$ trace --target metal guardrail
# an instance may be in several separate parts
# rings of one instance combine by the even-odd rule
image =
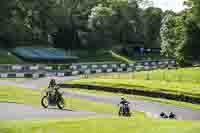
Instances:
[[[2,68],[7,69],[7,71],[0,73],[0,77],[2,78],[17,77],[35,77],[36,74],[39,75],[38,77],[48,76],[48,73],[53,73],[58,76],[70,76],[84,74],[104,73],[119,72],[127,72],[138,71],[151,70],[161,68],[167,68],[176,67],[177,65],[176,61],[174,60],[161,60],[159,61],[143,61],[137,62],[133,64],[123,64],[119,63],[109,64],[98,64],[82,65],[80,64],[76,65],[72,65],[68,68],[70,69],[63,69],[56,68],[56,70],[54,70],[52,66],[42,65],[11,65],[5,66],[7,65],[2,65],[0,66],[0,70],[2,70]],[[39,74],[37,73],[40,72]]]

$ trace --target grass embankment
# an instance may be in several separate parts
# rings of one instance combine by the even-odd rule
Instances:
[[[19,64],[24,62],[12,54],[8,51],[4,49],[0,48],[0,64]]]
[[[199,97],[200,95],[200,68],[185,68],[187,69],[167,70],[158,70],[146,72],[123,73],[121,73],[101,74],[93,75],[88,75],[89,79],[84,79],[66,82],[66,83],[83,84],[99,85],[104,86],[118,87],[131,88],[135,88],[143,90],[161,92],[176,94],[181,94],[188,95],[194,97]],[[147,100],[160,102],[170,104],[180,105],[181,106],[190,107],[194,109],[200,109],[200,107],[199,106],[194,104],[176,101],[163,99],[159,98],[155,98],[139,96],[134,96],[126,95],[126,96],[131,98],[132,97]],[[76,91],[80,91],[105,94],[118,95],[118,94],[104,92],[100,91],[91,91],[79,89],[75,89]],[[125,95],[123,94],[119,94],[120,95]]]
[[[143,72],[125,73],[104,74],[94,75],[90,76],[94,78],[90,78],[88,79],[76,80],[69,83],[81,84],[98,85],[116,87],[116,88],[120,87],[129,88],[135,88],[148,91],[163,92],[173,94],[182,94],[194,97],[199,97],[200,95],[200,68],[185,68],[187,69],[167,70],[159,70]]]
[[[41,95],[38,91],[34,91],[29,89],[22,89],[17,87],[4,85],[1,85],[0,88],[0,102],[10,102],[26,104],[37,105],[39,105],[40,101],[40,97]]]
[[[48,120],[29,120],[7,121],[0,121],[0,132],[3,133],[35,133],[41,132],[44,133],[63,133],[67,132],[74,133],[122,133],[126,132],[127,133],[137,132],[142,133],[153,133],[157,132],[162,133],[171,133],[175,132],[188,133],[198,133],[200,129],[199,121],[180,121],[168,120],[154,119],[146,118],[143,113],[137,113],[131,118],[120,118],[116,117],[106,118],[85,118],[67,119],[65,118],[57,120],[56,119]],[[31,90],[8,86],[1,86],[0,93],[0,102],[18,102],[26,104],[40,105],[39,100],[40,102],[40,92]],[[104,104],[96,103],[89,101],[71,98],[71,100],[66,98],[68,106],[71,102],[72,108],[77,109],[83,110],[94,111],[101,113],[109,113],[103,111],[107,110],[112,111],[117,109],[115,107],[109,104]]]
[[[29,104],[35,106],[41,106],[40,103],[42,96],[41,92],[33,90],[21,88],[18,88],[13,86],[9,86],[1,85],[0,88],[0,102],[11,102],[23,104]],[[66,103],[66,107],[67,109],[78,110],[90,111],[99,113],[116,114],[118,109],[118,108],[109,104],[102,103],[98,103],[86,100],[78,99],[79,98],[66,97],[65,99]]]
[[[131,61],[124,57],[117,54],[113,52],[111,52],[107,50],[96,50],[98,51],[90,50],[79,50],[75,51],[75,52],[78,57],[80,57],[78,61],[79,62],[83,63],[86,62],[122,62],[127,63],[131,62]]]
[[[136,72],[124,73],[108,73],[93,75],[99,78],[114,79],[129,79],[146,80],[151,80],[156,81],[154,80],[161,81],[173,82],[177,82],[184,83],[182,82],[191,83],[189,82],[196,83],[200,83],[200,67],[196,67],[192,68],[188,68],[170,69],[165,69],[149,71]]]
[[[153,60],[167,59],[166,58],[166,57],[161,55],[160,53],[147,53],[143,54],[142,55],[140,54],[135,54],[129,57],[130,59],[135,60],[139,60],[137,61],[142,60],[150,60],[148,59]]]
[[[6,121],[0,122],[1,124],[0,129],[1,133],[36,133],[67,133],[65,132],[74,133],[199,133],[200,128],[199,123],[199,121],[183,121],[165,120],[151,119],[147,118],[142,115],[137,115],[131,118],[120,118],[116,117],[108,118],[86,118],[72,119],[48,120],[14,121]]]
[[[131,60],[124,56],[118,54],[112,51],[110,51],[111,55],[116,58],[123,61],[123,62],[128,63],[133,63],[135,62]]]
[[[77,84],[96,85],[113,87],[118,88],[126,88],[142,90],[158,92],[162,92],[171,94],[175,94],[179,95],[182,94],[194,97],[199,97],[200,95],[200,84],[191,83],[187,83],[171,82],[170,83],[168,82],[162,81],[164,82],[158,81],[140,80],[136,80],[120,79],[116,79],[95,78],[91,79],[87,79],[77,80],[67,83]]]
[[[155,98],[142,96],[130,95],[118,93],[114,93],[102,91],[96,90],[89,90],[78,88],[65,88],[65,90],[69,90],[75,92],[79,92],[91,94],[96,94],[110,96],[114,96],[125,97],[131,99],[139,99],[149,101],[155,102],[159,102],[161,103],[174,105],[179,106],[191,108],[195,110],[200,110],[200,106],[197,104],[195,104],[184,102],[171,100],[159,98]]]

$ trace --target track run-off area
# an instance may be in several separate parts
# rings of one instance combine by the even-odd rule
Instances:
[[[14,103],[0,103],[0,109],[1,113],[0,115],[0,119],[33,119],[42,118],[69,117],[92,116],[102,116],[102,114],[98,114],[93,112],[80,111],[72,110],[60,110],[53,108],[48,109],[44,109],[41,107],[33,107],[29,105],[18,104]],[[160,112],[173,112],[177,115],[177,119],[184,120],[200,120],[200,110],[195,110],[188,107],[184,107],[156,102],[150,101],[135,98],[131,98],[127,100],[129,100],[131,104],[130,105],[131,109],[136,111],[143,112],[152,117],[159,117]],[[64,96],[68,97],[72,97],[99,103],[103,103],[110,104],[117,106],[120,101],[120,97],[119,96],[115,96],[99,94],[94,94],[83,92],[74,91],[65,89],[64,92]],[[35,79],[31,79],[9,80],[0,80],[0,84],[8,85],[35,90],[42,91],[42,87],[43,88],[48,85],[49,82],[52,77],[47,77],[45,78]],[[78,76],[73,76],[71,77],[54,77],[52,78],[56,79],[57,83],[62,83],[67,80],[72,80],[81,78]],[[105,116],[109,115],[110,114],[106,114]]]

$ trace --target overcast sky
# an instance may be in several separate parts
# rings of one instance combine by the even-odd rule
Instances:
[[[184,9],[183,2],[183,0],[153,0],[154,4],[154,6],[162,8],[164,10],[172,10],[176,12],[178,12]]]

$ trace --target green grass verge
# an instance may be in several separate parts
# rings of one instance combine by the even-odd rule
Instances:
[[[105,78],[100,77],[102,78],[81,79],[81,80],[68,81],[65,83],[80,84],[95,85],[108,86],[118,88],[122,87],[123,88],[128,88],[132,89],[132,88],[149,91],[161,92],[173,94],[182,94],[194,97],[199,97],[200,95],[200,84],[196,83],[191,83],[181,82],[183,83],[177,82],[172,82],[153,80],[143,80],[125,79],[117,79]]]
[[[148,80],[146,79],[151,80],[167,81],[170,82],[177,82],[184,83],[182,82],[191,83],[200,83],[200,68],[198,67],[194,68],[183,68],[175,69],[167,70],[169,69],[160,70],[156,70],[145,72],[138,72],[125,74],[121,74],[121,77],[117,77],[117,78],[124,79],[131,79]],[[116,75],[109,75],[111,77]]]
[[[0,122],[1,124],[0,129],[1,133],[56,133],[67,133],[65,132],[74,133],[199,133],[200,128],[199,123],[199,121],[185,121],[163,120],[159,120],[151,119],[147,118],[142,115],[136,115],[135,117],[129,118],[121,118],[117,117],[107,118],[83,118],[75,119],[45,120],[37,120],[15,121],[2,121]]]
[[[0,132],[3,133],[28,133],[26,132],[33,133],[64,133],[68,132],[73,133],[117,133],[115,132],[121,133],[125,133],[123,132],[130,133],[134,132],[143,133],[153,133],[157,132],[162,133],[171,133],[175,132],[188,133],[198,133],[200,129],[199,121],[180,121],[168,120],[154,119],[146,118],[143,113],[135,113],[134,117],[128,118],[110,117],[112,118],[87,118],[65,119],[65,118],[57,120],[58,119],[44,120],[29,120],[7,121],[0,121]],[[8,86],[1,86],[0,93],[0,101],[20,102],[21,103],[39,105],[37,101],[40,101],[40,92],[31,90]],[[110,110],[112,113],[112,110],[116,110],[116,108],[110,104],[96,103],[90,101],[77,99],[65,99],[71,104],[73,109],[87,110],[104,113],[108,113],[103,110]]]
[[[16,64],[20,63],[19,64],[24,62],[12,54],[7,51],[8,50],[2,49],[0,47],[0,58],[1,56],[0,60],[0,64]]]
[[[41,97],[42,99],[42,94],[41,92],[29,89],[21,88],[16,87],[12,86],[1,85],[0,88],[0,102],[11,102],[25,104],[29,104],[35,106],[41,106],[40,103]],[[77,110],[81,110],[95,112],[99,113],[112,114],[117,114],[117,112],[118,108],[110,104],[91,102],[93,101],[86,100],[70,97],[65,97],[66,104],[66,108],[68,109]]]
[[[124,61],[120,59],[115,57],[116,56],[112,56],[112,54],[107,50],[96,50],[98,51],[92,50],[78,50],[74,51],[78,57],[79,57],[78,62],[84,63],[85,62],[124,62]]]
[[[116,58],[125,62],[126,63],[133,63],[135,62],[127,58],[116,53],[112,51],[110,51],[111,55]]]
[[[135,54],[129,57],[130,59],[135,60],[150,60],[148,59],[155,60],[165,59],[168,58],[163,56],[159,53],[147,53],[149,54],[146,53],[142,55],[140,54]]]
[[[3,85],[1,85],[0,88],[0,102],[11,102],[27,104],[35,105],[39,105],[41,96],[41,94],[37,91],[32,90],[28,89],[24,89],[13,86]]]
[[[191,108],[196,110],[200,110],[200,106],[196,104],[189,103],[177,101],[164,99],[158,98],[145,97],[143,96],[130,95],[118,93],[114,93],[102,91],[90,90],[83,89],[79,88],[65,88],[65,90],[69,90],[75,92],[79,92],[93,94],[97,94],[111,96],[116,96],[125,97],[131,99],[138,99],[150,101],[155,102],[159,102],[161,103],[174,105],[178,106]]]
[[[158,70],[142,72],[126,73],[114,73],[90,75],[94,78],[83,80],[75,81],[73,81],[78,83],[78,82],[86,84],[94,84],[110,86],[115,87],[120,87],[135,88],[147,90],[152,91],[163,92],[177,94],[182,94],[191,96],[198,97],[200,96],[200,67],[195,67],[197,68],[182,68],[170,70],[166,69],[162,70]]]

